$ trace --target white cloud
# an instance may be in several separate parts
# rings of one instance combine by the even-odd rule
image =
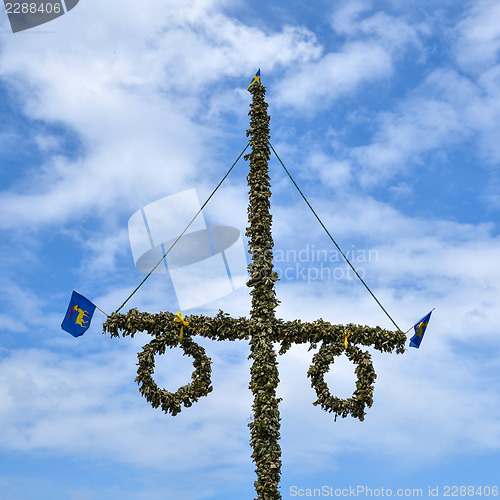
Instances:
[[[496,2],[484,1],[479,3],[468,11],[461,22],[450,31],[456,37],[455,56],[460,65],[475,71],[474,76],[468,77],[449,67],[435,68],[419,86],[412,91],[395,112],[384,111],[377,118],[379,125],[370,144],[354,148],[350,155],[361,167],[361,181],[369,185],[383,182],[399,173],[412,171],[415,166],[422,163],[426,154],[441,151],[471,139],[476,140],[478,158],[488,164],[499,164],[500,152],[495,138],[498,134],[499,109],[498,78],[499,70],[496,61],[498,46],[494,22],[500,11]],[[356,19],[361,10],[359,6],[355,9],[351,6],[347,12],[347,19]],[[357,24],[347,24],[347,30],[354,30]]]
[[[359,179],[362,185],[371,186],[393,180],[397,175],[410,173],[417,167],[425,166],[426,155],[441,153],[445,158],[448,150],[470,141],[478,147],[474,151],[471,147],[471,152],[486,165],[497,165],[500,160],[500,149],[495,138],[498,132],[497,122],[500,116],[499,96],[497,89],[492,86],[487,76],[489,72],[476,81],[470,79],[451,69],[436,69],[404,100],[394,112],[384,111],[375,119],[378,125],[370,143],[352,148],[346,155],[360,168]],[[497,70],[490,78],[496,78]]]
[[[499,117],[498,76],[500,72],[493,56],[483,60],[466,51],[464,57],[483,62],[476,77],[468,77],[449,66],[437,67],[402,100],[395,111],[385,110],[374,117],[369,117],[374,134],[367,144],[347,150],[336,140],[336,156],[342,155],[342,164],[354,172],[359,169],[357,177],[363,186],[372,186],[392,180],[398,175],[411,173],[418,166],[423,166],[429,154],[441,154],[446,162],[446,151],[469,141],[477,147],[474,152],[479,160],[488,165],[497,165],[500,159],[500,149],[497,142]],[[403,54],[402,49],[414,47],[423,55],[422,38],[430,33],[430,26],[413,24],[382,12],[371,14],[371,5],[366,2],[351,2],[334,13],[332,26],[350,40],[336,53],[328,53],[316,62],[310,62],[303,70],[282,84],[280,102],[299,106],[303,110],[314,110],[321,106],[328,105],[340,95],[355,90],[359,84],[388,75],[394,70],[395,59]],[[478,7],[467,12],[467,17],[451,30],[457,36],[456,57],[461,62],[461,44],[470,46],[470,51],[482,52],[484,44],[471,36],[482,29],[484,19]],[[485,54],[497,54],[492,28],[484,36],[490,50]],[[328,181],[331,170],[331,162],[324,161],[325,168],[319,171],[321,179]],[[483,2],[486,11],[494,20],[498,8],[490,2]],[[492,207],[496,205],[491,192],[488,196]],[[351,64],[343,62],[344,56]],[[494,25],[488,21],[486,27]],[[363,60],[364,55],[369,61]]]
[[[106,276],[117,268],[122,261],[122,258],[129,263],[133,265],[133,261],[129,241],[128,232],[125,227],[120,230],[112,231],[107,235],[99,235],[89,239],[85,242],[86,250],[86,257],[81,262],[82,274],[91,275],[96,280],[98,275]]]
[[[480,369],[462,363],[452,354],[444,352],[433,353],[428,343],[431,335],[429,331],[420,350],[411,350],[400,356],[376,353],[372,357],[378,377],[375,384],[374,403],[362,424],[349,418],[333,420],[332,416],[311,405],[315,398],[315,393],[310,387],[306,375],[313,353],[306,353],[306,348],[296,348],[280,360],[281,377],[288,389],[279,389],[285,397],[282,406],[284,438],[287,442],[287,458],[295,464],[304,463],[305,456],[319,464],[341,467],[341,461],[347,450],[362,449],[364,454],[387,458],[399,464],[411,462],[415,468],[425,463],[439,463],[443,458],[464,448],[480,452],[497,449],[500,442],[500,427],[498,423],[498,408],[494,405],[499,396],[498,389],[487,385],[488,378],[495,369],[493,365]],[[352,365],[337,362],[332,366],[333,380],[329,381],[331,390],[349,391],[342,397],[349,397],[354,389]],[[489,429],[486,435],[480,428]],[[306,425],[313,420],[315,425]],[[437,335],[435,325],[432,332]]]
[[[497,62],[500,49],[500,5],[494,0],[481,0],[471,3],[471,7],[466,11],[463,18],[458,24],[456,28],[455,50],[457,59],[460,65],[467,70],[480,70],[493,65]]]
[[[370,8],[366,2],[351,2],[335,11],[332,17],[332,30],[349,38],[338,50],[314,58],[297,68],[288,71],[282,83],[278,88],[277,103],[283,106],[293,106],[310,113],[329,105],[342,95],[350,94],[363,84],[390,77],[394,70],[394,64],[411,46],[422,51],[421,35],[428,33],[429,29],[424,25],[415,27],[403,19],[380,12],[362,17]]]
[[[414,46],[422,51],[423,47],[420,38],[422,34],[429,34],[430,28],[424,24],[416,24],[403,18],[388,14],[382,11],[376,12],[370,15],[368,13],[373,9],[369,2],[360,0],[356,0],[347,3],[336,11],[334,13],[332,17],[332,27],[337,33],[351,37],[367,37],[377,41],[384,45],[392,52],[396,47],[403,48],[407,46]],[[400,52],[397,56],[401,56],[404,52]]]
[[[477,90],[469,81],[452,72],[436,70],[426,80],[417,91],[404,102],[399,110],[393,113],[387,112],[381,113],[378,118],[379,126],[371,144],[353,148],[350,154],[361,167],[360,182],[369,185],[386,181],[399,173],[405,173],[414,169],[416,164],[420,164],[424,154],[445,149],[467,139],[472,133],[470,122],[466,119],[467,107],[462,108],[464,101],[476,99]]]
[[[248,383],[248,371],[242,366],[234,368],[232,359],[211,354],[217,366],[214,370],[213,380],[217,390],[192,408],[187,409],[175,419],[151,408],[141,397],[134,382],[136,366],[136,352],[144,340],[136,341],[124,340],[129,346],[116,346],[116,341],[111,340],[105,352],[80,358],[36,349],[15,351],[1,361],[2,405],[0,416],[3,425],[13,430],[3,435],[2,447],[14,450],[32,450],[49,449],[60,455],[118,458],[133,464],[151,463],[162,469],[168,461],[170,470],[191,467],[195,461],[200,469],[208,466],[215,459],[226,466],[236,466],[245,458],[242,442],[246,442],[246,429],[243,423],[249,414],[250,393],[239,394],[241,386]],[[168,363],[158,356],[156,378],[161,385],[167,380],[167,388],[174,391],[189,381],[193,369],[188,360],[168,351]],[[220,353],[241,352],[241,348],[234,345],[217,349]],[[77,341],[68,336],[66,348]],[[162,376],[162,365],[168,367],[167,376]],[[163,446],[157,436],[163,436]],[[227,399],[228,389],[233,395]],[[170,418],[172,425],[165,425]],[[206,448],[207,454],[199,453]],[[224,414],[233,416],[224,419]]]
[[[215,2],[191,2],[180,7],[147,3],[138,8],[130,4],[111,2],[91,8],[91,1],[86,8],[79,9],[78,29],[70,21],[77,16],[68,16],[69,23],[60,23],[58,32],[44,37],[27,37],[8,40],[0,62],[0,72],[24,102],[24,109],[29,118],[63,125],[77,135],[82,145],[82,154],[74,160],[56,154],[40,165],[33,165],[29,176],[4,194],[0,203],[3,227],[66,222],[77,214],[92,212],[102,214],[117,204],[128,211],[137,206],[136,197],[145,201],[145,195],[159,197],[183,188],[187,182],[199,177],[199,165],[212,165],[207,158],[207,144],[222,132],[200,125],[206,104],[210,102],[207,91],[216,99],[227,92],[226,77],[248,78],[264,57],[270,68],[308,59],[319,51],[314,35],[303,28],[285,27],[279,32],[269,34],[212,10]],[[82,29],[86,20],[93,23],[96,14],[111,19],[112,25],[106,30],[96,27],[91,30]],[[46,151],[58,141],[58,137],[38,138],[39,147]],[[125,27],[134,21],[132,37]],[[198,98],[189,97],[205,88]],[[45,50],[40,58],[40,43]]]
[[[322,106],[330,104],[341,95],[352,91],[364,82],[386,77],[391,73],[393,68],[390,54],[381,46],[373,43],[356,41],[344,45],[340,51],[326,54],[318,60],[303,64],[297,72],[297,69],[288,71],[285,78],[278,88],[276,102],[282,106],[290,106],[299,107],[301,111],[312,112]]]
[[[33,328],[38,328],[45,325],[42,322],[48,319],[46,312],[47,304],[47,298],[39,296],[38,294],[29,288],[4,275],[0,287],[0,297],[5,307],[6,314],[2,314],[2,321],[0,325],[2,329],[18,332],[22,332],[26,335],[33,332]]]

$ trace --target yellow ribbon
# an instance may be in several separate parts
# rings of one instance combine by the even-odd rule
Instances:
[[[344,335],[345,333],[344,340],[344,344],[346,350],[348,347],[348,339],[351,334],[352,333],[344,329]]]
[[[179,310],[176,314],[176,316],[174,319],[175,322],[179,322],[182,323],[179,338],[179,342],[182,342],[183,340],[183,330],[184,326],[188,326],[189,324],[189,322],[185,321],[180,311]]]

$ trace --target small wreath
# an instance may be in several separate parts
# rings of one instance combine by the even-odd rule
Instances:
[[[143,348],[143,351],[138,354],[138,374],[135,380],[139,385],[139,391],[154,408],[161,407],[166,414],[170,413],[174,416],[181,412],[181,404],[188,408],[201,397],[206,396],[213,390],[211,386],[211,360],[206,355],[204,348],[195,343],[189,336],[184,336],[183,341],[179,343],[179,334],[166,332],[158,336]],[[195,369],[191,376],[192,382],[179,388],[175,393],[159,388],[152,376],[154,372],[155,364],[154,357],[158,354],[165,354],[167,345],[170,348],[177,346],[182,348],[185,355],[192,356]]]
[[[323,344],[317,353],[313,358],[313,362],[308,371],[308,376],[311,380],[311,386],[315,389],[318,399],[312,404],[321,406],[324,411],[335,412],[335,420],[339,415],[344,418],[349,414],[361,421],[364,420],[366,406],[371,407],[373,403],[373,386],[376,376],[369,352],[361,350],[352,344],[346,348],[341,344]],[[332,395],[324,378],[334,361],[334,357],[340,355],[344,350],[348,359],[357,365],[355,371],[357,376],[356,387],[352,397],[345,400]]]

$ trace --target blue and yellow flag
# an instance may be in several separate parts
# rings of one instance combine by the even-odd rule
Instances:
[[[415,333],[413,337],[410,340],[410,346],[412,347],[419,348],[421,342],[431,316],[432,311],[427,314],[427,315],[414,325],[414,329]]]
[[[260,84],[260,67],[259,69],[255,75],[247,90],[250,90],[254,85],[259,84]]]
[[[90,326],[91,322],[96,306],[87,299],[75,291],[73,291],[69,306],[63,321],[61,325],[62,329],[76,337],[83,335]]]

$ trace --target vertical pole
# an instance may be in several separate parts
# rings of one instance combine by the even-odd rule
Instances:
[[[280,429],[279,400],[276,396],[276,390],[279,380],[276,355],[271,340],[272,329],[275,318],[274,310],[278,303],[273,283],[279,279],[273,269],[273,241],[271,231],[272,217],[270,213],[270,178],[268,173],[269,147],[269,119],[265,97],[265,88],[258,82],[250,90],[253,98],[249,113],[250,117],[250,128],[247,132],[252,146],[252,152],[244,157],[250,160],[250,170],[247,180],[250,188],[248,213],[249,225],[246,234],[249,239],[249,252],[251,256],[251,262],[249,266],[250,278],[246,286],[251,287],[252,303],[251,317],[253,328],[250,344],[250,356],[252,360],[250,388],[254,396],[253,409],[253,419],[249,426],[251,433],[252,458],[256,465],[257,479],[254,483],[259,500],[274,500],[282,498],[278,489],[281,473],[281,450],[279,445]]]

